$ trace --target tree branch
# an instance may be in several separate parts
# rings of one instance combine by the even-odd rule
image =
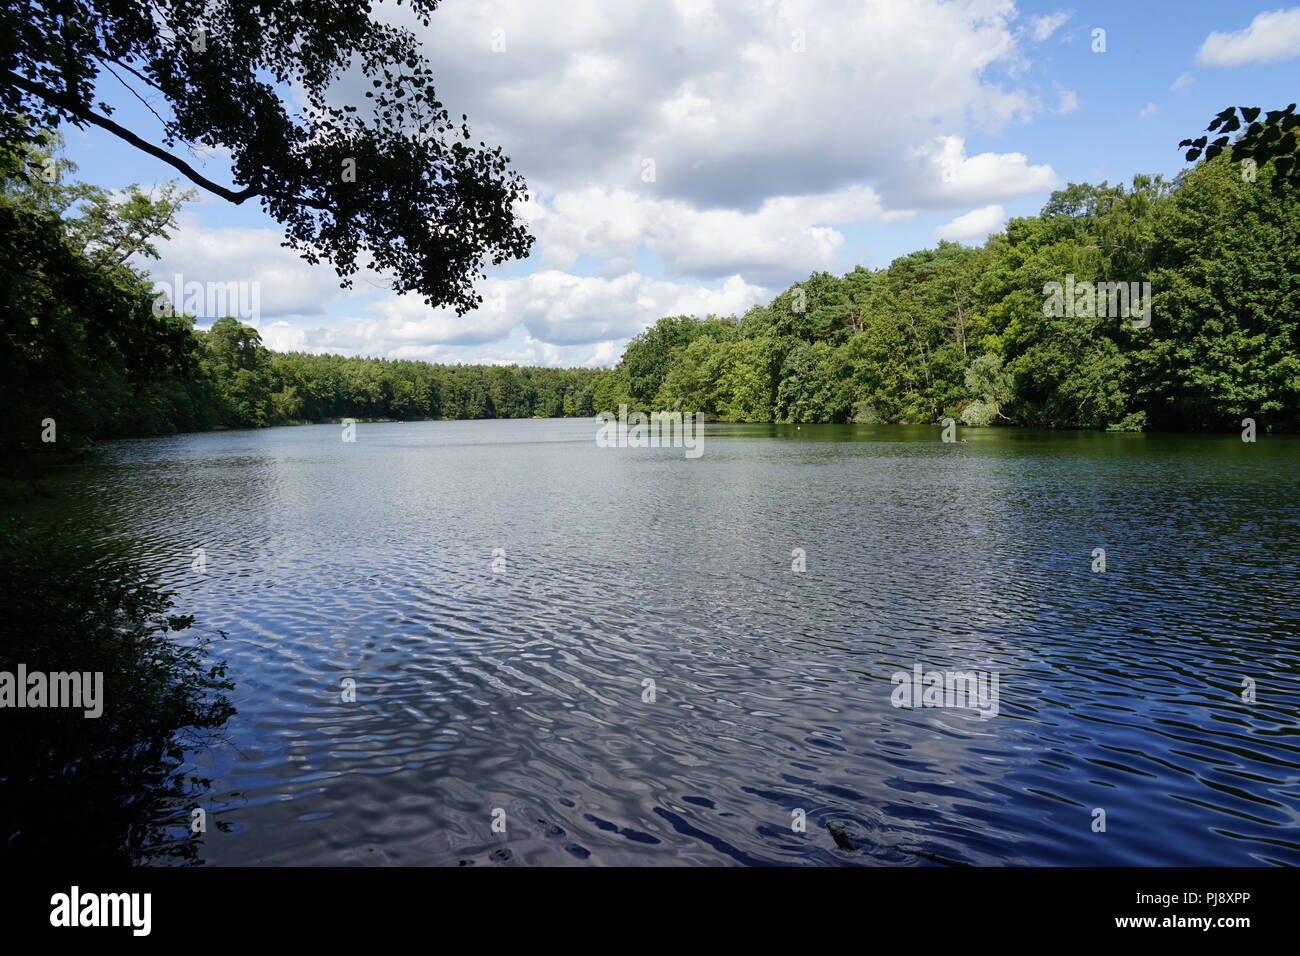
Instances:
[[[246,200],[259,194],[258,190],[251,186],[239,191],[232,190],[208,179],[188,164],[116,123],[91,111],[71,97],[28,79],[11,71],[7,74],[9,81],[17,87],[84,122],[99,126],[145,152],[172,166],[201,187],[235,204],[241,204]]]
[[[159,121],[165,125],[165,122],[162,117],[136,90],[127,84],[107,62],[102,62],[103,67],[112,75],[117,79],[119,83],[141,102]]]

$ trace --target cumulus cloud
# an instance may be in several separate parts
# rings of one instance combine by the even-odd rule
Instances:
[[[1050,165],[1031,165],[1023,153],[983,153],[967,157],[963,137],[944,136],[912,149],[908,165],[914,173],[908,202],[936,207],[968,205],[1002,200],[1026,193],[1054,189],[1060,181]]]
[[[1073,16],[1071,12],[1058,11],[1052,14],[1031,17],[1030,23],[1033,39],[1037,42],[1043,42],[1049,38]]]
[[[1057,113],[1066,114],[1074,111],[1079,108],[1079,99],[1077,93],[1073,90],[1066,89],[1061,92]]]
[[[453,113],[468,112],[477,138],[500,143],[539,192],[550,193],[596,185],[633,187],[640,181],[644,159],[655,161],[655,193],[701,205],[753,210],[772,197],[834,192],[889,171],[901,149],[940,128],[962,133],[971,124],[994,130],[1042,109],[1030,94],[1009,82],[1011,69],[1021,62],[1010,0],[916,0],[910,4],[791,0],[778,4],[672,3],[632,0],[615,4],[576,0],[558,4],[521,0],[447,0],[424,29],[403,9],[384,4],[385,15],[414,29],[439,67],[438,91]]]
[[[1247,27],[1233,32],[1211,32],[1196,54],[1195,62],[1202,66],[1232,67],[1252,63],[1272,63],[1300,56],[1300,7],[1258,13]]]
[[[1190,72],[1184,72],[1177,77],[1170,86],[1170,90],[1176,92],[1183,92],[1195,84],[1195,78]]]
[[[883,221],[886,214],[877,193],[869,187],[855,186],[833,194],[769,198],[753,213],[727,208],[699,209],[682,200],[658,198],[635,190],[592,186],[530,203],[524,211],[538,240],[543,261],[560,269],[570,268],[581,254],[607,260],[605,274],[617,274],[613,264],[627,265],[622,271],[629,271],[638,247],[644,246],[659,258],[668,276],[713,279],[739,274],[762,284],[784,285],[813,271],[852,265],[839,260],[845,244],[844,236],[832,224]]]
[[[1146,119],[1157,114],[1158,108],[1154,103],[1148,102],[1142,109],[1139,114],[1140,118]]]
[[[1007,218],[1002,205],[994,204],[971,211],[935,228],[934,235],[936,239],[955,241],[967,239],[983,241],[989,234],[999,231]]]
[[[622,341],[665,314],[738,313],[812,271],[851,268],[849,228],[908,221],[922,214],[974,210],[939,228],[945,237],[974,237],[1002,221],[1002,201],[1058,186],[1056,171],[1019,152],[966,154],[967,137],[1052,112],[1024,82],[1029,62],[1021,45],[1050,38],[1071,18],[1066,11],[1033,18],[1025,29],[1012,0],[911,0],[907,3],[830,0],[725,5],[707,0],[554,0],[446,0],[424,28],[404,6],[382,0],[375,14],[413,30],[434,66],[438,95],[454,117],[467,112],[476,139],[501,144],[529,182],[532,199],[518,210],[539,240],[523,274],[480,282],[485,306],[461,318],[412,298],[385,294],[380,277],[360,276],[351,301],[328,266],[312,266],[281,246],[279,229],[182,228],[153,271],[166,282],[174,270],[201,281],[260,280],[264,337],[273,347],[454,360],[605,361]],[[360,77],[348,73],[333,92],[336,101],[364,103]],[[1056,109],[1073,111],[1079,98],[1067,89]],[[662,267],[663,278],[648,277],[647,255]]]
[[[343,322],[340,328],[324,327],[316,328],[297,326],[281,321],[261,328],[263,343],[276,351],[298,351],[384,357],[395,360],[412,360],[445,363],[566,367],[599,367],[615,364],[625,342],[613,340],[589,346],[556,346],[525,335],[509,341],[478,347],[412,342],[383,347],[381,339],[357,335]]]
[[[522,328],[538,350],[543,346],[595,346],[599,355],[609,354],[611,342],[623,341],[664,316],[678,314],[740,314],[756,303],[769,300],[774,292],[732,276],[716,288],[657,280],[634,272],[615,278],[584,276],[548,269],[522,277],[489,279],[480,285],[484,305],[461,319],[447,309],[431,309],[414,296],[388,296],[370,307],[371,316],[348,317],[317,324],[272,323],[261,330],[268,347],[409,358],[463,354],[485,355],[484,347],[505,340]]]
[[[373,290],[366,287],[366,276],[361,277],[353,291],[342,290],[332,268],[310,265],[296,253],[281,246],[283,232],[277,228],[230,227],[203,229],[194,213],[182,213],[170,240],[158,243],[159,260],[137,263],[147,269],[154,281],[174,287],[178,274],[182,283],[258,283],[261,315],[267,317],[322,314],[329,303],[351,295],[361,295]],[[201,316],[198,324],[205,325],[219,316]]]

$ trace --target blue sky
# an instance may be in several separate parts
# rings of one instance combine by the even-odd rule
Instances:
[[[857,264],[874,268],[945,237],[978,244],[1011,216],[1036,214],[1052,190],[1072,181],[1127,182],[1138,172],[1174,175],[1185,167],[1177,141],[1198,133],[1226,105],[1286,106],[1300,88],[1300,8],[1194,2],[1057,4],[926,0],[787,2],[528,0],[447,0],[427,29],[413,25],[434,67],[439,94],[453,114],[468,113],[476,137],[503,144],[535,194],[525,214],[539,242],[528,259],[488,273],[484,308],[463,317],[384,290],[382,277],[365,277],[345,293],[327,266],[312,267],[279,246],[278,226],[252,201],[238,207],[208,195],[195,199],[157,263],[140,262],[159,279],[259,283],[260,313],[247,317],[271,347],[466,362],[575,365],[612,363],[629,337],[664,314],[740,313],[817,269],[842,272]],[[65,130],[68,153],[83,180],[111,187],[177,178],[175,170],[97,129]],[[111,78],[99,91],[115,105],[117,121],[149,137],[157,121]],[[198,166],[210,179],[231,183],[223,156],[213,153]],[[380,3],[377,15],[408,26],[404,9]],[[338,100],[356,102],[357,80],[340,83]],[[1105,52],[1094,51],[1096,29],[1104,30]],[[654,181],[644,178],[646,159],[654,161]]]

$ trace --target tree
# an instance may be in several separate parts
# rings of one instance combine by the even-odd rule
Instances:
[[[764,422],[772,420],[774,398],[771,375],[773,339],[763,338],[737,341],[726,345],[719,378],[720,403],[719,412],[729,421]]]
[[[707,416],[716,416],[721,392],[718,385],[719,374],[727,348],[726,344],[715,341],[711,336],[706,335],[694,340],[684,348],[674,350],[672,364],[659,390],[655,403],[659,410],[678,408],[689,413],[702,412]]]
[[[119,432],[145,418],[172,418],[166,404],[191,405],[196,343],[189,318],[154,314],[152,287],[122,260],[123,245],[147,256],[152,253],[151,239],[169,223],[175,206],[170,194],[154,201],[130,187],[121,202],[110,201],[104,191],[65,179],[76,167],[56,155],[57,137],[41,133],[30,151],[0,142],[0,258],[10,265],[0,293],[0,397],[8,411],[0,425],[0,438],[15,463],[33,451],[45,454],[78,449],[89,439]],[[54,441],[42,441],[42,421],[55,422]],[[177,417],[192,419],[192,413],[177,411]]]
[[[854,376],[860,379],[859,400],[871,400],[888,420],[936,420],[944,405],[961,397],[961,376],[976,315],[972,307],[970,264],[980,256],[976,251],[946,241],[934,250],[923,250],[896,259],[872,281],[861,308],[861,330],[854,335],[865,339],[860,345],[852,345],[847,354]]]
[[[368,0],[269,0],[252,6],[240,0],[159,0],[146,4],[107,0],[14,1],[0,11],[0,141],[32,143],[34,127],[55,127],[61,122],[101,128],[177,169],[193,183],[236,204],[255,198],[285,229],[285,244],[313,263],[328,259],[347,288],[360,267],[392,273],[394,292],[418,292],[432,305],[452,305],[460,315],[482,302],[472,287],[487,262],[497,265],[526,254],[533,240],[514,218],[514,203],[528,199],[524,183],[498,147],[473,146],[466,115],[455,123],[435,95],[430,69],[411,31],[373,21]],[[100,87],[129,93],[153,110],[158,96],[167,103],[158,143],[116,121],[112,104],[96,99]],[[233,186],[217,184],[170,151],[177,145],[228,150]],[[335,84],[352,68],[367,84],[367,106],[331,104]],[[411,10],[426,25],[439,0],[408,0]],[[291,112],[289,96],[303,104]]]
[[[813,344],[800,343],[787,355],[782,371],[782,379],[777,391],[775,413],[777,420],[785,422],[815,422],[832,420],[834,416],[829,414],[828,401],[834,385],[831,362],[832,349],[827,343],[819,341]]]
[[[1211,144],[1206,136],[1180,141],[1179,147],[1189,147],[1185,155],[1187,162],[1195,162],[1203,155],[1208,160],[1212,160],[1225,151],[1230,151],[1234,160],[1252,160],[1257,168],[1271,162],[1277,175],[1294,186],[1300,185],[1300,114],[1296,114],[1296,104],[1292,103],[1283,110],[1268,111],[1260,122],[1261,107],[1227,107],[1213,119],[1206,130],[1221,133]],[[1229,134],[1243,128],[1243,120],[1246,127],[1235,142],[1229,142]],[[1236,116],[1239,108],[1241,117]]]
[[[220,397],[225,407],[225,420],[230,424],[248,427],[256,427],[268,424],[274,416],[268,355],[257,330],[227,316],[216,321],[204,337],[211,363],[215,371]]]
[[[853,306],[841,281],[828,273],[820,272],[793,286],[773,300],[767,311],[773,333],[778,336],[791,336],[809,343],[820,341],[840,342],[851,333]]]
[[[645,408],[654,402],[677,355],[694,341],[707,335],[715,341],[725,341],[731,338],[736,324],[731,320],[719,319],[712,316],[704,320],[690,316],[663,317],[630,341],[619,364],[626,376],[627,386],[632,402]]]
[[[1001,406],[1011,395],[1013,384],[1012,377],[1003,370],[1001,357],[990,352],[973,359],[965,374],[965,386],[980,399],[979,405],[987,409],[987,414],[982,409],[971,412],[969,418],[963,411],[963,420],[970,424],[988,425],[994,416],[1007,418],[1001,411]]]
[[[1296,225],[1300,220],[1300,193],[1269,167],[1261,167],[1257,182],[1243,181],[1237,163],[1223,155],[1186,173],[1155,236],[1152,278],[1155,317],[1147,346],[1133,357],[1139,371],[1139,397],[1154,428],[1239,428],[1243,415],[1258,419],[1261,427],[1295,430],[1300,424],[1300,247],[1296,240]]]

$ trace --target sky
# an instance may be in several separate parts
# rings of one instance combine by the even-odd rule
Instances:
[[[755,0],[445,0],[424,28],[393,2],[376,3],[376,17],[413,29],[433,67],[436,91],[452,116],[468,113],[474,140],[500,144],[529,185],[530,201],[519,210],[537,240],[529,257],[486,272],[482,308],[462,316],[386,290],[382,276],[363,276],[347,290],[327,264],[312,266],[281,246],[282,229],[252,201],[237,206],[203,192],[187,205],[157,261],[137,260],[159,282],[257,282],[257,313],[244,316],[272,349],[427,360],[573,367],[613,365],[629,338],[667,314],[739,315],[814,272],[875,268],[943,239],[979,245],[1013,216],[1036,215],[1053,190],[1072,182],[1128,183],[1137,172],[1172,177],[1186,167],[1178,141],[1196,136],[1227,105],[1284,108],[1300,89],[1300,8],[1205,2],[1012,3],[1007,0]],[[113,188],[177,179],[176,170],[100,130],[65,129],[66,153],[81,180]],[[120,123],[156,141],[157,120],[110,77],[98,87]],[[212,180],[232,184],[224,155],[195,156],[179,146],[181,156]],[[361,85],[344,78],[337,99],[359,104]]]

